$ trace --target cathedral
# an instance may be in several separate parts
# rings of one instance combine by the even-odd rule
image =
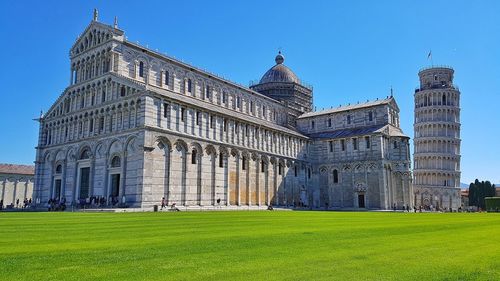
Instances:
[[[305,84],[285,63],[285,56],[278,52],[273,66],[258,81],[246,87],[127,40],[117,23],[110,25],[99,23],[96,12],[92,21],[70,49],[70,83],[45,114],[39,118],[40,125],[36,159],[34,197],[41,203],[55,198],[76,205],[96,197],[108,207],[124,206],[136,208],[149,208],[160,203],[163,197],[167,205],[175,204],[188,210],[215,207],[232,209],[274,206],[331,209],[387,209],[413,207],[415,202],[410,163],[409,139],[400,128],[398,106],[393,96],[368,102],[313,111],[313,88]]]

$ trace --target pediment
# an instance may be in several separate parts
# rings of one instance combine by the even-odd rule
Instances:
[[[399,106],[398,106],[396,101],[394,97],[391,97],[389,102],[390,106],[397,110],[398,112],[400,111]]]
[[[85,51],[96,46],[106,43],[113,39],[123,40],[123,36],[124,32],[119,29],[96,21],[92,21],[85,30],[77,39],[70,50],[70,57],[76,56]]]

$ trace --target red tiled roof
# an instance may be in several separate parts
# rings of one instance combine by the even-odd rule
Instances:
[[[9,174],[15,174],[30,175],[34,175],[34,171],[35,167],[34,165],[26,165],[6,164],[0,163],[0,173]]]

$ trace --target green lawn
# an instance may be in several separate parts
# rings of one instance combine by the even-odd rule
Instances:
[[[257,280],[500,280],[500,214],[455,214],[352,212],[239,212],[100,213],[0,213],[0,280]]]

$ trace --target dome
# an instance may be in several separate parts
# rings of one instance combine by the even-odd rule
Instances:
[[[300,81],[293,71],[283,64],[284,60],[284,56],[279,52],[275,59],[276,65],[270,69],[264,74],[259,83],[261,84],[265,83],[280,82],[289,82],[300,83]]]

